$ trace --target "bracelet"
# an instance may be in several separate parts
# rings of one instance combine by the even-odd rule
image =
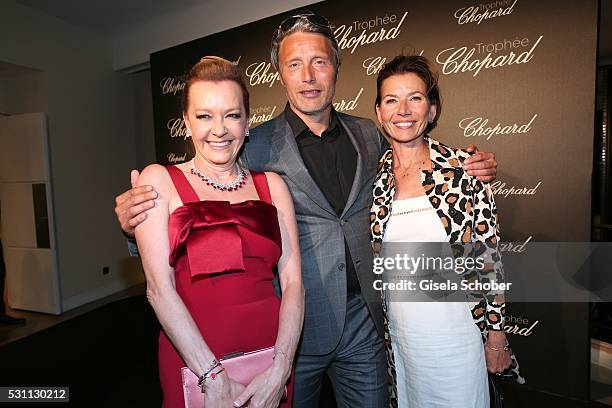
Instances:
[[[221,365],[221,364],[216,358],[212,360],[211,364],[207,370],[199,377],[198,385],[202,385],[201,384],[208,376],[213,370]]]
[[[223,369],[217,372],[213,373],[213,371],[219,367],[222,367],[220,362],[218,360],[214,359],[213,359],[208,369],[199,377],[198,382],[198,387],[199,385],[203,393],[205,393],[205,385],[206,379],[213,376],[216,377],[216,375],[222,371]]]
[[[281,354],[290,364],[290,365],[292,364],[292,360],[289,358],[288,354],[281,350],[280,349],[278,350],[275,349],[274,356],[273,355],[273,360],[276,358],[277,354]]]
[[[504,351],[504,352],[509,350],[508,344],[507,344],[502,348],[498,348],[490,346],[487,342],[486,344],[486,348],[487,347],[491,350],[498,352],[499,351]]]
[[[204,378],[201,385],[200,386],[201,392],[204,393],[206,392],[206,382],[207,378],[209,378],[214,381],[215,379],[216,381],[217,376],[221,374],[225,369],[224,367],[220,366],[220,368],[218,371],[214,372],[214,371],[210,373],[209,377]]]

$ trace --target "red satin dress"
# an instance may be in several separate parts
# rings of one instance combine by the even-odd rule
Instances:
[[[265,173],[250,172],[260,199],[236,203],[224,201],[200,201],[182,171],[174,166],[167,166],[168,171],[183,204],[169,216],[170,265],[174,267],[177,291],[199,329],[206,343],[219,360],[223,355],[241,351],[246,353],[275,345],[278,330],[280,302],[274,291],[272,270],[279,260],[282,244],[276,209],[272,204]],[[186,365],[163,331],[159,338],[159,365],[164,407],[175,408],[184,408],[180,369]],[[288,386],[289,399],[281,407],[290,407],[292,386]]]

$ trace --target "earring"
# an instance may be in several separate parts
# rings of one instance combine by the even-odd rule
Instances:
[[[428,122],[430,123],[428,124],[431,124],[435,121],[434,120],[430,118]]]
[[[249,137],[250,133],[250,130],[247,128],[245,132],[245,137]]]

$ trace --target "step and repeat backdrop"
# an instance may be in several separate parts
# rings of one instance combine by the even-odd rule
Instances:
[[[440,0],[434,3],[381,0],[375,2],[335,0],[311,5],[307,9],[325,16],[334,24],[334,32],[341,48],[342,60],[334,105],[338,111],[374,119],[375,77],[385,62],[400,53],[422,54],[434,62],[439,70],[443,104],[442,118],[431,136],[449,145],[462,148],[471,142],[483,150],[495,152],[499,165],[497,180],[492,183],[498,204],[504,252],[508,254],[526,252],[534,242],[569,242],[590,241],[590,209],[597,36],[597,0],[572,2],[515,0],[475,1]],[[218,55],[239,64],[250,87],[251,99],[250,126],[255,126],[280,114],[285,107],[286,99],[277,72],[271,67],[269,50],[271,34],[284,18],[295,14],[296,10],[192,41],[151,55],[151,63],[157,161],[166,165],[189,160],[190,145],[182,118],[180,100],[186,71],[204,55]],[[522,387],[584,400],[588,398],[589,358],[588,303],[560,302],[517,302],[509,305],[507,331],[527,381]]]

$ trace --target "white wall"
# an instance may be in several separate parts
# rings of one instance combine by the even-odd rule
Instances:
[[[62,298],[66,309],[100,298],[142,281],[142,275],[136,262],[128,259],[124,240],[119,232],[113,211],[113,197],[129,185],[129,170],[135,165],[136,149],[134,133],[134,107],[132,82],[128,74],[117,73],[113,71],[111,41],[95,33],[82,29],[6,0],[0,4],[0,61],[28,67],[42,72],[42,80],[29,88],[18,85],[24,78],[3,88],[7,93],[1,99],[4,111],[17,112],[39,105],[48,111],[52,172]],[[23,100],[28,100],[38,88],[38,100],[25,105]],[[110,274],[102,275],[102,266],[110,266]]]
[[[316,2],[311,0],[209,0],[182,10],[130,28],[113,36],[113,67],[117,70],[128,69],[135,66],[148,66],[149,54],[221,31],[238,26]]]

